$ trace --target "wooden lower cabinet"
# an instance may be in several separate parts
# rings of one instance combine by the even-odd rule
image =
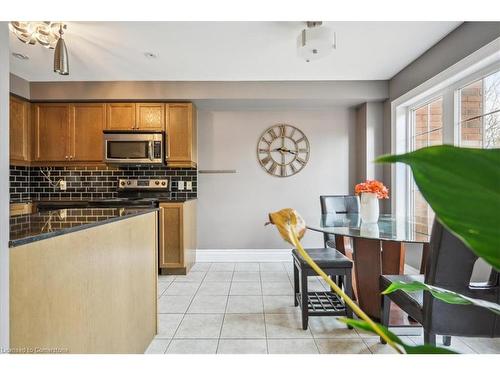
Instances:
[[[189,200],[189,201],[178,203],[160,203],[159,244],[159,267],[162,274],[187,274],[195,262],[197,242],[196,233],[196,218],[197,200]]]

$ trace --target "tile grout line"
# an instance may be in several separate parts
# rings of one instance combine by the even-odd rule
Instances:
[[[477,351],[470,345],[465,341],[460,339],[460,341],[461,341],[470,349],[476,354],[481,354]],[[453,341],[453,336],[452,339]]]
[[[188,306],[183,314],[182,318],[173,334],[171,339],[164,353],[165,354],[166,354],[175,337],[177,332],[179,329],[181,325],[184,320],[185,316],[195,297],[205,278],[208,273],[208,271],[207,271],[201,281],[195,293],[191,298],[190,302]],[[172,283],[177,278],[175,277],[173,281],[172,279]]]
[[[226,314],[227,310],[227,305],[228,307],[230,293],[233,281],[235,271],[236,263],[233,269],[230,284],[228,294],[227,296],[225,309],[223,314],[222,321],[219,333],[219,338],[218,336],[216,350],[215,354],[218,354],[221,337],[222,332],[225,321]]]
[[[160,298],[162,297],[163,297],[167,290],[173,282],[175,280],[176,276],[174,275],[173,279],[170,282],[161,295],[157,300],[157,305],[158,303]],[[175,331],[171,338],[169,338],[169,341],[163,353],[165,355],[173,339],[178,328],[178,326]],[[184,317],[184,313],[181,320],[179,323],[179,326],[182,321]],[[157,312],[157,322],[158,320],[158,315],[162,314]],[[157,310],[158,312],[158,307]]]
[[[266,316],[264,309],[263,285],[262,280],[262,273],[260,267],[260,262],[259,265],[259,274],[261,290],[261,294],[262,308],[264,324],[265,335],[266,347],[266,354],[269,354],[269,347],[267,331]]]
[[[362,337],[358,332],[358,334],[360,337],[363,343],[366,347],[370,353],[371,354],[377,354],[375,353],[374,353],[368,345],[367,341],[365,340],[368,338]],[[397,352],[393,353],[396,354],[396,353]]]

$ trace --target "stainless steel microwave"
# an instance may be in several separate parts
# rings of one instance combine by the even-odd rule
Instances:
[[[165,137],[163,132],[156,132],[104,131],[104,162],[112,164],[163,164],[166,157],[165,152]]]

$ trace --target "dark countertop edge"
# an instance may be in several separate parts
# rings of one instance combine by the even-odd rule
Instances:
[[[133,213],[123,216],[118,216],[108,219],[102,221],[98,221],[93,223],[84,224],[68,228],[62,229],[52,232],[43,233],[36,235],[18,239],[14,240],[9,240],[9,248],[12,248],[31,243],[50,238],[59,236],[70,233],[95,227],[106,224],[123,220],[138,216],[149,213],[159,211],[159,208],[148,208],[146,209],[140,209],[139,208],[140,212]]]
[[[45,203],[47,202],[52,203],[50,202],[59,203],[64,203],[68,202],[69,203],[74,202],[79,203],[81,202],[82,204],[95,201],[96,200],[88,199],[73,199],[58,198],[56,199],[36,199],[28,201],[18,202],[10,202],[11,204],[14,203]],[[198,199],[197,197],[193,198],[179,199],[174,199],[164,198],[158,197],[160,198],[156,198],[160,202],[174,202],[172,203],[184,202]],[[105,208],[107,207],[102,207]]]

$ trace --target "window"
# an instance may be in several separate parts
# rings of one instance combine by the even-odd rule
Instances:
[[[486,148],[496,148],[500,147],[500,70],[472,83],[462,88],[458,91],[459,95],[460,109],[459,129],[460,137],[459,144],[463,147]]]
[[[392,101],[391,106],[391,153],[400,154],[428,146],[440,144],[453,144],[461,147],[500,148],[500,56],[498,52],[498,44],[491,44],[482,48]],[[391,164],[391,212],[396,215],[404,215],[419,222],[419,230],[426,231],[425,223],[429,223],[433,216],[414,183],[410,169],[402,163]]]
[[[442,115],[443,109],[443,102],[442,98],[438,98],[411,111],[411,123],[409,147],[411,151],[430,146],[439,145],[443,143],[443,137],[442,133],[443,127]],[[434,217],[433,212],[423,197],[414,181],[412,176],[410,176],[409,187],[410,185],[409,213],[416,226],[416,230],[422,233],[431,234],[429,233]]]

